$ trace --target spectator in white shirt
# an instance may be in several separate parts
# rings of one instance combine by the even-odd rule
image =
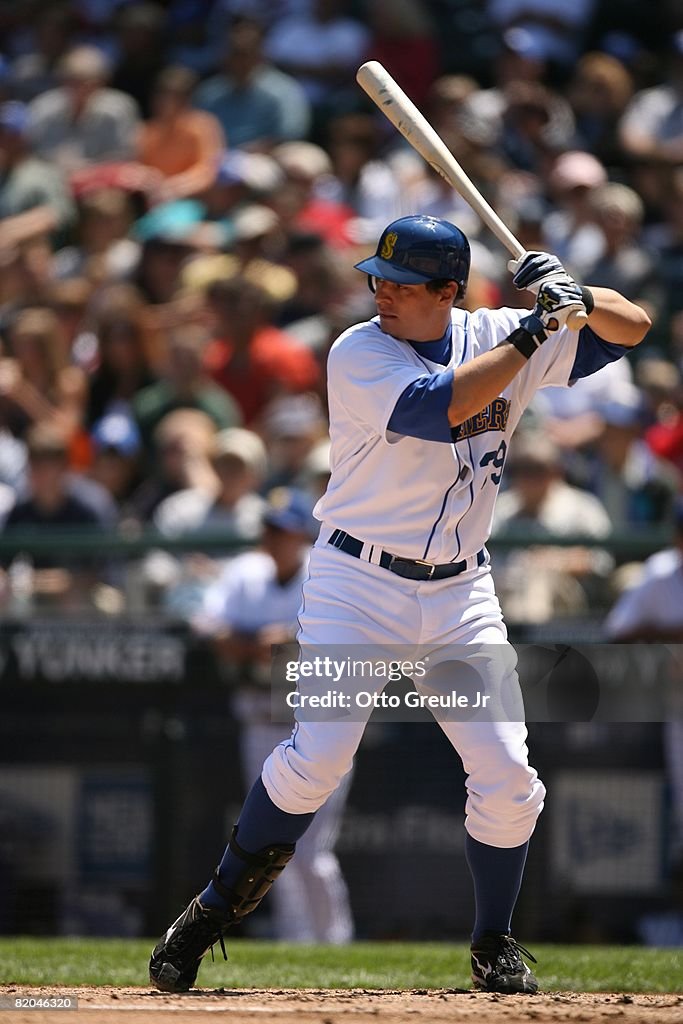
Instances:
[[[132,98],[125,93],[105,87],[109,72],[108,62],[101,51],[91,46],[79,46],[67,53],[60,63],[59,68],[62,85],[39,96],[29,104],[29,129],[37,154],[57,164],[63,171],[70,172],[96,163],[127,160],[133,157],[138,123],[138,109]]]

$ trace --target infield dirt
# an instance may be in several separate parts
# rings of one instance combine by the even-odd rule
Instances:
[[[230,1024],[256,1024],[263,1021],[279,1024],[419,1024],[423,1021],[436,1024],[457,1022],[490,1024],[552,1024],[580,1022],[594,1024],[680,1024],[683,1020],[683,994],[623,994],[553,993],[530,996],[498,996],[452,989],[399,991],[354,989],[350,990],[292,989],[273,990],[243,989],[196,990],[178,997],[142,988],[87,987],[67,990],[69,995],[78,996],[79,1010],[0,1009],[0,1021],[9,1024],[95,1024],[150,1024],[167,1019],[176,1024],[198,1024],[205,1013],[212,1023],[224,1020]],[[67,994],[65,989],[55,987],[33,988],[0,985],[0,996],[42,998]]]

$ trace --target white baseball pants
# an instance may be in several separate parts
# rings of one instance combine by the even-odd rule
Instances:
[[[311,555],[309,578],[304,585],[298,640],[303,649],[335,645],[374,646],[383,649],[414,647],[416,659],[428,651],[433,667],[441,662],[442,676],[450,676],[454,651],[499,689],[507,706],[520,709],[517,718],[523,717],[515,653],[510,645],[488,566],[472,570],[450,579],[422,582],[404,579],[376,565],[355,558],[319,541]],[[530,838],[543,805],[545,790],[535,770],[528,765],[527,730],[522,720],[448,721],[439,723],[462,760],[467,777],[466,829],[477,841],[504,849],[520,846]],[[269,796],[281,810],[297,814],[316,811],[349,773],[371,709],[363,715],[356,710],[355,720],[311,721],[300,713],[291,738],[277,746],[263,766],[262,779]],[[448,687],[457,688],[457,664]]]

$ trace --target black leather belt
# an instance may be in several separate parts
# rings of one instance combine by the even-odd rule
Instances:
[[[381,550],[378,565],[402,577],[419,581],[439,580],[459,575],[468,569],[468,560],[438,564],[430,563],[420,559],[409,559]],[[363,547],[363,542],[351,536],[343,530],[335,529],[329,538],[328,543],[350,555],[356,558],[360,558]],[[485,550],[481,549],[476,556],[477,566],[483,565],[486,560]]]

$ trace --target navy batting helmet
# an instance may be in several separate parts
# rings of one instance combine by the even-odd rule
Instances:
[[[445,220],[424,215],[402,217],[388,225],[381,235],[375,255],[356,264],[356,268],[372,276],[401,284],[423,284],[433,280],[453,280],[457,282],[462,296],[466,287],[470,264],[470,248],[467,238],[458,227]]]

